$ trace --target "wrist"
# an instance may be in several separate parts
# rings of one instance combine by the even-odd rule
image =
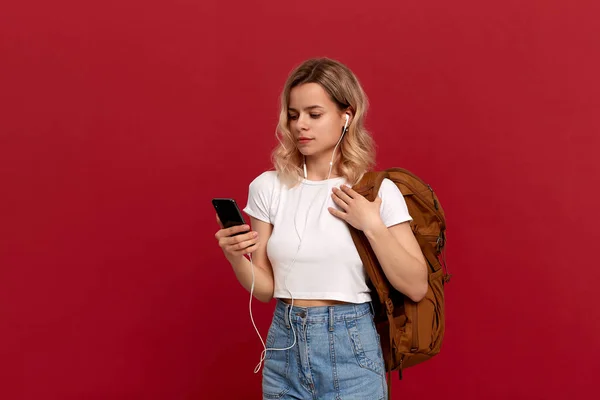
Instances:
[[[374,239],[378,236],[379,236],[383,233],[387,232],[387,228],[381,219],[378,222],[368,227],[364,230],[363,231],[365,235],[369,240]]]
[[[225,256],[226,258],[232,266],[238,264],[239,264],[240,260],[245,257],[244,256],[240,254],[238,255],[234,255],[226,253],[225,252]]]

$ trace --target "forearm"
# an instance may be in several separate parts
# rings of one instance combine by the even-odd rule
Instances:
[[[253,266],[250,261],[244,256],[238,256],[240,257],[228,259],[240,284],[248,291],[250,292],[252,284],[252,267],[254,270],[254,277],[255,275],[253,296],[260,301],[264,302],[268,302],[273,298],[274,286],[274,279],[272,273],[266,269],[254,264]]]
[[[421,261],[414,257],[403,247],[382,222],[369,230],[364,232],[387,278],[392,286],[410,298],[415,301],[420,301],[427,291],[427,270],[425,265]]]

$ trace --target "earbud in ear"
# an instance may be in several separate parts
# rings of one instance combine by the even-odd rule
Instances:
[[[346,132],[349,121],[349,119],[350,115],[347,113],[344,115],[346,116],[346,120],[342,133],[342,135]]]

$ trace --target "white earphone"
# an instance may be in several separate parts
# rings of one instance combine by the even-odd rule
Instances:
[[[331,174],[335,152],[344,135],[347,131],[349,121],[350,117],[349,113],[346,113],[345,116],[346,117],[346,121],[340,137],[333,151],[332,156],[330,163],[329,162],[330,166],[329,173],[327,178],[328,180]],[[307,179],[307,173],[306,162],[304,162],[303,165],[304,178]]]
[[[343,130],[342,135],[346,132],[349,121],[349,117],[350,117],[348,113],[346,113],[346,120]]]
[[[291,324],[294,339],[292,344],[283,348],[269,348],[267,347],[258,330],[254,321],[252,313],[252,301],[255,283],[254,266],[252,260],[252,255],[250,254],[250,261],[252,265],[252,281],[250,293],[250,301],[249,308],[251,320],[263,346],[263,350],[261,354],[260,360],[254,371],[256,373],[259,371],[266,357],[267,351],[284,351],[294,347],[297,341],[296,331],[295,330],[293,324]],[[296,217],[298,210],[297,208],[293,219],[294,221],[294,226],[299,239],[299,242],[297,250],[284,280],[284,285],[291,297],[291,305],[289,309],[288,321],[292,321],[292,310],[294,306],[294,300],[293,293],[288,289],[287,280],[294,265],[302,244],[304,233],[304,231],[301,236],[296,227]],[[350,118],[350,114],[346,113],[346,121],[340,137],[334,149],[330,163],[329,173],[326,179],[329,179],[331,174],[335,152],[338,146],[347,130]],[[308,207],[305,219],[305,230],[308,220],[308,213],[317,199],[321,196],[319,191],[314,197]],[[306,161],[303,165],[304,173],[304,178],[307,179],[307,174]],[[302,197],[302,193],[304,182],[300,189],[300,200]],[[329,190],[329,186],[327,186],[327,191]],[[325,201],[328,199],[325,196]],[[321,212],[323,208],[321,207]]]

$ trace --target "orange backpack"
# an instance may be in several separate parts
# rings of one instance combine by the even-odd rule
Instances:
[[[352,188],[370,201],[376,199],[383,178],[388,178],[397,185],[404,197],[410,214],[413,219],[410,224],[428,265],[428,278],[429,286],[426,296],[417,304],[391,286],[384,273],[364,233],[350,226],[351,234],[359,253],[368,277],[375,314],[374,320],[380,337],[387,372],[398,370],[402,380],[402,370],[427,360],[439,353],[444,335],[444,285],[451,278],[446,269],[445,254],[446,230],[445,214],[436,195],[431,187],[409,171],[397,167],[383,171],[366,173],[358,184]]]

